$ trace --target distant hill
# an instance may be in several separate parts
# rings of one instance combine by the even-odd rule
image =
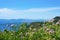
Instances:
[[[50,22],[57,23],[55,24],[60,24],[60,16],[57,16],[55,17],[48,22]]]
[[[0,19],[0,24],[11,23],[22,22],[43,22],[45,20],[43,19],[39,19],[35,20],[27,19]],[[46,19],[46,21],[47,21],[47,20]]]
[[[54,19],[54,21],[55,23],[59,21],[60,20],[60,16],[56,16]]]

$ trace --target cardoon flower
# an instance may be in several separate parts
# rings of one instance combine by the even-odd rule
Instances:
[[[13,33],[11,33],[11,36],[13,36]]]
[[[51,30],[47,28],[46,30],[48,31]]]
[[[55,31],[51,29],[50,31],[49,29],[49,33],[54,33]]]
[[[33,28],[28,28],[31,30]]]
[[[36,28],[32,29],[35,31],[36,31]]]
[[[42,28],[46,29],[44,30],[47,30],[47,27],[46,26]]]
[[[29,32],[26,32],[26,35],[29,35]]]
[[[35,32],[32,32],[33,35]]]

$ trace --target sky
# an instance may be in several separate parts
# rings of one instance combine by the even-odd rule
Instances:
[[[0,19],[51,19],[57,16],[60,16],[60,0],[0,0]]]

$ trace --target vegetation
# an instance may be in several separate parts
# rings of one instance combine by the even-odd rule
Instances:
[[[53,17],[54,21],[53,22],[55,23],[59,21],[60,20],[60,16],[56,16],[54,19]]]
[[[12,26],[13,29],[14,29],[14,31],[12,31],[10,30],[8,31],[8,30],[4,30],[4,32],[0,31],[0,40],[60,40],[60,25],[56,25],[56,24],[50,23],[50,22],[40,23],[40,22],[32,22],[30,25],[27,25],[27,23],[24,23],[22,25],[20,25],[18,29],[16,28],[16,26]],[[17,30],[16,30],[17,29]]]

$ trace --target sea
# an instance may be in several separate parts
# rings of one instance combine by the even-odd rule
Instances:
[[[12,26],[14,25],[18,28],[21,24],[25,23],[30,24],[32,22],[43,22],[45,20],[38,19],[40,20],[36,20],[24,19],[7,19],[9,20],[5,19],[0,19],[0,31],[8,30],[12,30],[11,27]]]

